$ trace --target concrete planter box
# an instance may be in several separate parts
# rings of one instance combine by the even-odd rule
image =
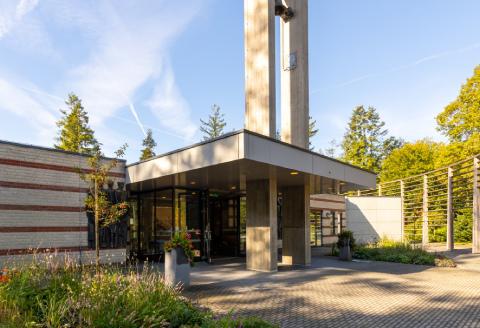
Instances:
[[[190,272],[191,268],[188,260],[182,247],[178,247],[168,252],[165,253],[165,280],[167,285],[174,287],[178,285],[182,286],[184,288],[188,288],[190,285]]]
[[[339,256],[340,260],[345,261],[351,261],[352,259],[352,255],[350,246],[347,243],[347,245],[340,248],[339,252]]]

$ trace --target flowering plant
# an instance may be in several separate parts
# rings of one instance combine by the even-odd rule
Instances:
[[[8,270],[6,269],[2,269],[4,270],[0,271],[0,283],[7,283],[9,280],[8,274]]]
[[[180,231],[182,232],[177,232],[172,236],[171,240],[165,243],[164,248],[165,252],[169,252],[173,249],[180,247],[183,249],[186,256],[191,266],[195,265],[194,264],[194,248],[193,244],[191,240],[191,235],[185,231]]]

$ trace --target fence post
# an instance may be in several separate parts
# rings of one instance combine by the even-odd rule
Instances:
[[[401,226],[401,240],[404,241],[405,241],[404,230],[405,223],[404,210],[404,204],[405,190],[404,181],[402,180],[400,180],[400,188],[401,206],[401,221],[402,219]]]
[[[479,176],[480,172],[480,160],[478,157],[474,157],[474,163],[473,196],[473,218],[472,241],[472,253],[480,253],[480,180]]]
[[[447,250],[451,252],[454,248],[454,217],[452,199],[453,201],[453,169],[450,167],[448,167],[447,194]]]
[[[428,178],[426,174],[424,175],[423,184],[423,207],[422,220],[423,218],[422,225],[422,246],[424,246],[428,245],[429,241],[429,236],[428,215]]]

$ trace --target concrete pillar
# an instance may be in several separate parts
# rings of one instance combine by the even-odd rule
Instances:
[[[288,19],[280,18],[281,80],[281,135],[282,141],[304,148],[308,148],[309,144],[308,128],[309,120],[309,88],[308,65],[308,0],[281,0],[284,6],[291,8],[293,11],[293,17]]]
[[[309,214],[310,210],[310,190],[307,178],[303,186],[297,186],[285,187],[282,191],[282,212],[283,228],[282,251],[282,263],[290,265],[310,265],[311,261],[310,234]]]
[[[474,158],[474,169],[473,202],[473,213],[472,250],[473,253],[480,253],[480,175],[480,158]]]
[[[246,105],[245,120],[245,128],[254,132],[274,138],[276,131],[275,120],[276,120],[275,109],[275,0],[244,0],[244,7],[245,68],[245,101]]]
[[[423,201],[422,228],[422,245],[424,246],[428,245],[429,241],[429,232],[428,211],[428,179],[427,175],[424,175],[423,184]]]
[[[447,234],[446,247],[448,251],[452,251],[454,248],[454,224],[453,201],[453,170],[450,166],[448,169],[447,192]]]
[[[246,251],[247,269],[259,271],[271,272],[277,270],[277,184],[275,172],[271,171],[269,179],[257,180],[251,181],[247,180],[246,190],[247,204],[246,237]]]

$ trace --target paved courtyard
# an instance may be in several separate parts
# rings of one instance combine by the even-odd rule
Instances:
[[[279,272],[274,274],[257,273],[246,271],[244,263],[237,261],[228,261],[210,266],[206,265],[198,265],[192,274],[192,287],[185,294],[202,304],[222,313],[233,309],[237,314],[258,316],[277,323],[282,327],[480,327],[480,271],[473,271],[455,268],[440,268],[377,262],[357,262],[345,263],[329,257],[313,257],[311,268],[304,269],[281,268]],[[472,260],[480,266],[480,256]]]

